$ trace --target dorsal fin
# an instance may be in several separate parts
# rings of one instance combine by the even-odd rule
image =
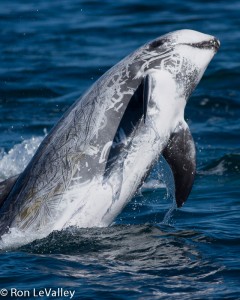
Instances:
[[[17,179],[19,176],[20,175],[15,175],[1,182],[0,183],[0,208],[1,208],[5,200],[9,194],[17,180]]]

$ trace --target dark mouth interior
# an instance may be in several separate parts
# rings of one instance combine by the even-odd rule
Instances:
[[[185,45],[188,45],[195,48],[204,49],[209,49],[207,50],[215,49],[217,51],[219,49],[220,45],[219,41],[216,39],[210,39],[212,40],[205,41],[198,43],[190,43]]]

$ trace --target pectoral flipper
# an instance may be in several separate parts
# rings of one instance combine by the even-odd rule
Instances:
[[[191,191],[193,184],[195,176],[196,170],[196,152],[194,142],[189,129],[185,123],[185,126],[176,132],[172,133],[169,140],[167,145],[162,153],[164,157],[170,166],[173,173],[175,185],[175,195],[177,206],[180,207],[184,204],[188,197]]]

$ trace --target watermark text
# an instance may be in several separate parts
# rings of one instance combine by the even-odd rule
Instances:
[[[37,288],[29,289],[20,289],[14,288],[6,289],[4,288],[0,290],[0,297],[15,297],[19,299],[20,298],[28,298],[32,297],[37,298],[45,297],[54,298],[60,298],[73,299],[73,298],[75,294],[75,290],[72,290],[64,288],[49,288],[35,289]]]

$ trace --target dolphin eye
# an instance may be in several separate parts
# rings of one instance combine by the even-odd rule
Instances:
[[[154,40],[154,41],[150,43],[149,48],[154,49],[162,46],[170,40],[166,39],[161,39],[159,40]]]

